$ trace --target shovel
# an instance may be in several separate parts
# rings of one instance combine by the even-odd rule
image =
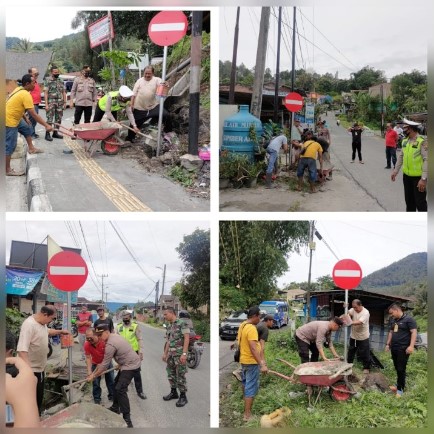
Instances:
[[[74,386],[87,382],[87,379],[83,379],[72,383],[68,385],[62,386],[62,393],[66,400],[71,401],[70,404],[79,401],[79,397],[75,396],[73,392],[78,390],[73,387]],[[101,376],[107,373],[115,370],[115,368],[111,368],[101,373]],[[68,395],[67,393],[69,390],[71,394],[71,398],[70,400],[68,399]]]
[[[146,138],[148,138],[150,137],[146,135],[141,132],[135,132],[133,128],[130,127],[120,122],[116,121],[113,122],[116,123],[132,131],[133,131],[137,134],[142,136]]]

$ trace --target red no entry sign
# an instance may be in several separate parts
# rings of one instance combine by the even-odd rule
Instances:
[[[301,110],[303,106],[303,99],[301,95],[295,92],[292,92],[287,94],[284,100],[284,104],[287,109],[292,112],[296,112]]]
[[[149,36],[153,43],[160,46],[169,46],[175,44],[184,37],[187,31],[187,19],[185,14],[180,11],[163,11],[154,16],[150,22],[148,29]]]
[[[347,290],[356,288],[362,280],[362,271],[360,265],[355,261],[351,259],[345,259],[337,262],[334,267],[332,276],[333,280],[338,287]]]
[[[85,261],[80,255],[74,252],[64,251],[56,254],[49,260],[47,267],[47,272],[48,278],[52,285],[58,289],[64,291],[75,291],[82,287],[86,281],[88,274],[88,269]]]

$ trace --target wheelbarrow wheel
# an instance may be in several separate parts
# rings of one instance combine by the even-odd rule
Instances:
[[[101,142],[101,148],[104,154],[113,156],[119,153],[120,145],[120,143],[116,140],[117,139],[113,137],[108,139]]]
[[[334,401],[345,401],[351,398],[353,394],[352,392],[353,392],[352,386],[344,381],[339,381],[329,387],[329,393],[331,397]]]

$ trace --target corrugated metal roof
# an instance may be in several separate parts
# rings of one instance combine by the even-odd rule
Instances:
[[[23,53],[10,51],[6,51],[6,79],[13,80],[21,79],[23,75],[27,74],[30,67],[35,67],[39,70],[40,74],[38,82],[42,82],[43,77],[47,69],[52,57],[52,51],[47,51],[27,53]]]

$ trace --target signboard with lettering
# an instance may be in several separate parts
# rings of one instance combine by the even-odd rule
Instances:
[[[306,122],[308,128],[312,129],[314,126],[315,120],[314,122],[315,116],[315,104],[313,103],[306,103],[305,106],[305,124]]]
[[[88,33],[90,44],[90,48],[92,49],[114,38],[114,31],[111,18],[111,13],[106,16],[101,18],[88,26]]]
[[[26,295],[32,291],[39,281],[42,275],[43,275],[43,271],[29,270],[25,270],[6,267],[6,293],[13,295]]]

